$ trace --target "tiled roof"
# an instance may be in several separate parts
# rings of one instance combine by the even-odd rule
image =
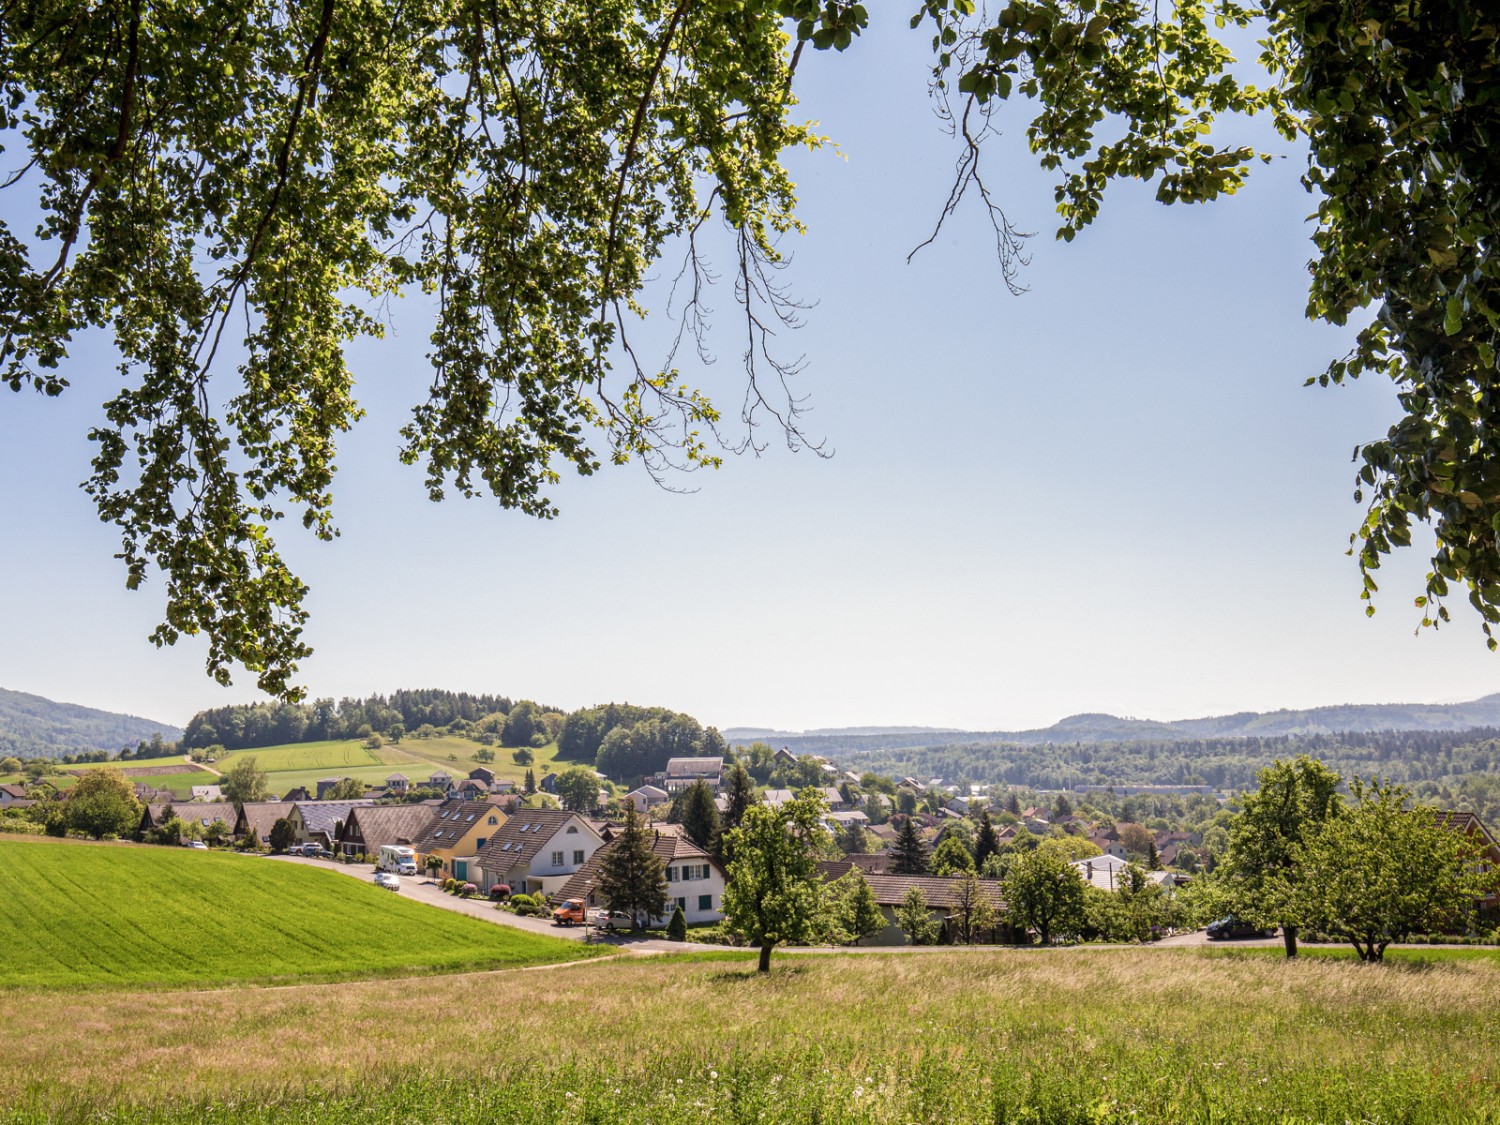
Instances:
[[[149,805],[148,810],[152,824],[159,824],[164,811],[170,807],[176,817],[184,822],[196,822],[205,828],[215,821],[223,821],[228,828],[233,828],[235,813],[235,805],[223,802],[201,802],[175,801]]]
[[[692,777],[710,777],[719,775],[723,768],[723,757],[680,757],[669,759],[665,773],[667,777],[677,778]]]
[[[323,834],[332,842],[336,833],[338,822],[347,820],[352,809],[358,807],[372,805],[370,801],[362,799],[345,801],[312,801],[295,803],[307,832],[311,834]]]
[[[963,877],[915,876],[865,873],[865,877],[879,906],[899,907],[912,885],[921,889],[928,907],[938,909],[954,909],[959,905],[957,889]],[[997,910],[1003,909],[1002,884],[997,880],[979,879],[981,892]],[[826,861],[818,864],[818,871],[828,880],[836,879],[847,873],[853,865],[845,861]]]
[[[0,792],[3,792],[15,798],[26,798],[26,790],[23,784],[8,783],[0,786]]]
[[[247,834],[253,827],[262,844],[268,844],[271,831],[276,821],[289,815],[295,803],[289,801],[269,802],[249,802],[240,806],[241,814],[236,821],[236,830]]]
[[[668,865],[683,862],[708,862],[717,867],[711,856],[682,832],[679,825],[663,825],[658,828],[650,828],[653,853]],[[619,835],[594,852],[580,869],[572,876],[558,894],[563,898],[586,898],[594,889],[607,853],[619,843]]]
[[[421,853],[429,853],[436,848],[450,847],[467,832],[481,819],[497,813],[497,807],[486,800],[471,800],[459,798],[452,798],[435,807],[433,817],[413,846]]]
[[[529,863],[566,824],[575,820],[587,830],[593,832],[585,820],[577,814],[566,810],[521,808],[517,810],[489,839],[477,858],[477,865],[487,872],[498,873],[510,870],[520,862]]]
[[[345,840],[351,840],[357,837],[366,853],[373,853],[386,844],[413,844],[422,837],[435,818],[436,810],[431,806],[420,804],[367,806],[352,810],[345,827]]]

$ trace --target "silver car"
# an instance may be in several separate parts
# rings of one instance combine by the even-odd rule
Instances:
[[[399,878],[391,873],[382,871],[375,874],[374,881],[376,885],[394,891],[399,891],[401,886]]]

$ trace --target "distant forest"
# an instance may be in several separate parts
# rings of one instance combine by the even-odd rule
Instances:
[[[147,719],[49,700],[39,696],[0,688],[0,757],[57,757],[82,753],[110,753],[156,735],[169,740],[179,736],[177,727]]]

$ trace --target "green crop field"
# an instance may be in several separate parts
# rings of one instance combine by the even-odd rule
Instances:
[[[141,846],[67,843],[0,836],[0,884],[5,892],[0,924],[0,985],[7,987],[175,986],[380,976],[540,964],[575,959],[587,952],[580,944],[512,930],[414,902],[342,874],[258,857]]]
[[[226,773],[239,758],[254,757],[262,768],[273,773],[290,772],[325,771],[324,775],[330,776],[336,773],[340,776],[352,769],[367,767],[386,767],[389,763],[385,750],[372,750],[358,740],[334,740],[276,746],[259,749],[236,751],[225,755],[214,763],[214,768]]]
[[[366,1122],[523,1123],[584,1122],[661,1125],[723,1121],[841,1125],[1496,1125],[1500,1120],[1500,964],[1485,958],[1364,965],[1334,959],[1207,955],[1194,949],[1054,949],[778,956],[769,978],[752,972],[753,956],[616,958],[551,972],[379,982],[190,994],[109,993],[77,998],[61,993],[9,1007],[0,1034],[0,1117],[5,1125],[92,1120],[160,1125],[359,1125]]]

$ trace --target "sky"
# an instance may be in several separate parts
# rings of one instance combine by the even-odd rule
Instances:
[[[425,687],[494,692],[568,708],[615,700],[674,707],[715,725],[802,728],[892,724],[1022,730],[1090,710],[1155,720],[1353,702],[1451,702],[1500,690],[1500,666],[1460,597],[1444,630],[1416,630],[1426,554],[1413,549],[1382,567],[1376,615],[1367,619],[1347,538],[1360,521],[1350,454],[1398,416],[1393,387],[1374,380],[1331,390],[1302,385],[1348,347],[1353,333],[1304,319],[1313,200],[1297,182],[1305,160],[1255,122],[1224,129],[1215,142],[1245,139],[1282,154],[1236,197],[1199,207],[1157,205],[1151,186],[1115,185],[1099,220],[1070,245],[1056,241],[1051,182],[1024,149],[1024,114],[1007,111],[987,156],[989,180],[1016,226],[1034,232],[1020,297],[1004,288],[983,216],[968,206],[908,265],[946,198],[955,151],[926,101],[925,37],[878,21],[846,55],[807,53],[798,74],[800,107],[840,149],[789,157],[809,234],[789,240],[788,282],[812,307],[785,347],[807,361],[797,386],[831,458],[770,447],[660,489],[637,464],[562,483],[559,519],[543,523],[484,501],[428,501],[419,469],[397,463],[397,431],[426,386],[427,305],[404,301],[389,339],[350,349],[365,420],[341,442],[334,505],[342,537],[320,544],[293,522],[276,537],[312,591],[302,683],[314,697]],[[63,398],[0,394],[0,687],[182,724],[198,709],[262,699],[242,669],[227,690],[205,676],[201,639],[158,651],[145,639],[162,612],[160,583],[127,593],[115,535],[80,489],[92,451],[86,436],[118,380],[106,341],[76,346]],[[683,373],[736,405],[737,345],[724,334],[716,366]]]

